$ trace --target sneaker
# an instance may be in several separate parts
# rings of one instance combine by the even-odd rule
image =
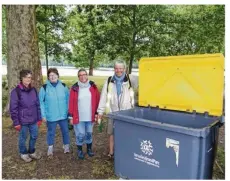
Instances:
[[[33,161],[32,160],[29,156],[28,154],[21,154],[20,156],[22,160],[23,160],[28,163],[29,162]]]
[[[32,154],[29,154],[29,155],[32,159],[36,159],[37,160],[41,159],[41,154],[37,152],[36,152]]]
[[[52,145],[48,147],[47,157],[48,155],[48,157],[52,157],[53,155],[53,145]]]
[[[112,154],[109,153],[108,156],[108,158],[112,160],[113,158],[114,160],[114,153]]]
[[[67,154],[65,153],[70,153],[70,151],[69,144],[65,144],[67,145],[63,145],[64,153]]]

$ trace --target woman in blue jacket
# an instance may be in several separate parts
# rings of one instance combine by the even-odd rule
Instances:
[[[39,93],[39,97],[41,109],[42,120],[47,123],[47,139],[48,149],[47,156],[52,158],[53,154],[53,148],[55,136],[55,133],[57,124],[59,124],[62,133],[63,143],[64,153],[69,153],[69,146],[70,142],[68,126],[68,121],[67,117],[68,113],[68,109],[69,91],[65,84],[60,81],[59,78],[59,74],[57,69],[55,68],[50,68],[47,73],[48,81],[47,79],[46,84],[42,86]]]

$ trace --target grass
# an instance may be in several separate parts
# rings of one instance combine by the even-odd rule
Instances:
[[[102,162],[100,160],[96,159],[97,160],[93,160],[92,171],[93,177],[96,179],[103,179],[105,175],[108,175],[108,179],[117,179],[119,178],[114,175],[113,163],[110,161],[106,161],[106,160]]]
[[[90,78],[88,79],[94,81],[97,86],[98,86],[99,90],[101,90],[105,81],[107,77],[108,76],[91,76],[87,77]],[[69,87],[70,87],[79,80],[78,79],[76,76],[63,76],[59,78],[61,79],[60,80],[64,83]],[[46,79],[47,78],[43,76],[43,80],[45,84]]]
[[[7,88],[8,90],[7,84],[7,80],[5,75],[3,76],[2,77],[2,107],[4,108],[7,102],[8,95],[7,94]],[[90,80],[94,81],[100,91],[101,91],[102,88],[104,83],[107,78],[107,76],[89,76],[89,80]],[[76,76],[61,76],[60,79],[62,82],[66,84],[69,88],[75,83],[79,80],[78,79]],[[46,79],[47,80],[46,76],[43,76],[43,82],[45,83]]]
[[[225,149],[221,146],[219,146],[217,150],[216,162],[218,162],[214,164],[214,168],[213,177],[215,179],[225,179]],[[217,165],[218,163],[219,167]]]

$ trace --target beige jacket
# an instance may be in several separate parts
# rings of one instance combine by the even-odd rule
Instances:
[[[130,95],[129,82],[127,76],[125,76],[124,81],[121,88],[121,93],[118,99],[116,85],[114,81],[113,80],[109,83],[112,84],[112,87],[110,105],[110,112],[114,112],[116,111],[130,109],[132,108]],[[108,79],[106,79],[101,93],[99,105],[97,110],[98,114],[102,115],[105,111],[106,107],[107,95],[107,83]],[[134,79],[130,77],[130,80],[133,88],[133,83],[134,85],[134,89],[137,84],[137,83],[135,83]],[[135,81],[137,82],[137,80]]]

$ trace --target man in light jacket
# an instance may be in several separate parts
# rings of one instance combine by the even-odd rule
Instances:
[[[108,78],[105,82],[102,90],[99,104],[97,112],[98,112],[98,120],[102,119],[102,114],[122,110],[130,109],[134,107],[134,93],[132,85],[128,75],[124,72],[126,72],[126,66],[124,62],[122,61],[116,61],[114,65],[114,75]],[[108,125],[107,132],[109,135],[109,152],[108,156],[113,159],[114,153],[114,146],[113,125],[113,120],[109,119],[108,121]]]

